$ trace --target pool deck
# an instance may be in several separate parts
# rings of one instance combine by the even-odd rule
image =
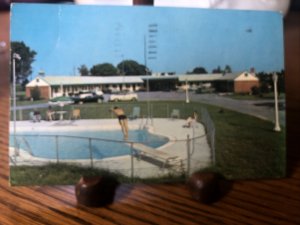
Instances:
[[[108,169],[112,171],[117,171],[127,176],[135,175],[142,178],[166,175],[172,173],[179,173],[187,170],[187,137],[192,138],[190,150],[191,154],[189,168],[190,173],[196,170],[211,164],[211,150],[208,144],[205,134],[205,129],[201,123],[196,123],[190,128],[184,128],[186,121],[181,119],[156,118],[152,120],[142,119],[128,120],[129,129],[142,129],[146,128],[151,132],[155,134],[164,136],[169,138],[169,142],[156,149],[171,156],[176,156],[177,162],[173,165],[163,164],[165,163],[154,156],[148,155],[139,159],[139,157],[123,156],[102,159],[86,160],[59,160],[59,162],[70,163],[74,163],[85,166],[91,166]],[[81,119],[72,121],[68,120],[56,121],[43,121],[39,122],[23,121],[17,121],[16,126],[17,132],[24,131],[45,131],[50,132],[65,131],[96,130],[112,130],[121,129],[117,119]],[[42,165],[51,162],[57,162],[57,160],[52,160],[33,157],[25,151],[20,150],[18,156],[15,155],[14,148],[10,148],[10,157],[11,165]],[[13,133],[13,122],[10,122],[11,133]],[[130,135],[127,141],[130,142]],[[193,137],[199,137],[194,140]]]

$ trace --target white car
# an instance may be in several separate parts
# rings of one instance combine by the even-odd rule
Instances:
[[[115,101],[113,102],[122,101],[137,101],[138,99],[138,95],[136,93],[130,92],[121,92],[123,93],[115,94],[111,94],[109,98],[109,101]]]
[[[53,98],[49,100],[48,104],[52,106],[62,106],[67,105],[74,104],[74,100],[70,97],[66,96],[61,96],[59,97]]]

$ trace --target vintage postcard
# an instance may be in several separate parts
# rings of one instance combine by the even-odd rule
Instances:
[[[194,172],[205,170],[217,172],[228,179],[278,178],[285,176],[285,107],[283,29],[282,15],[274,12],[258,11],[194,9],[188,8],[114,6],[92,6],[61,4],[13,4],[11,11],[11,92],[9,156],[11,185],[33,185],[74,184],[83,176],[113,175],[121,182],[175,182],[187,180]]]

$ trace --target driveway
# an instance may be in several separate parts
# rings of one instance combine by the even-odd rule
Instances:
[[[233,99],[229,97],[223,96],[216,94],[199,94],[189,93],[189,100],[191,101],[200,102],[213,105],[218,106],[222,108],[229,109],[246,114],[260,118],[265,120],[274,121],[275,114],[274,109],[274,100],[241,100]],[[142,91],[139,95],[139,100],[144,101],[149,97],[150,100],[155,100],[159,99],[168,100],[185,100],[186,96],[185,92],[151,92],[147,93]],[[280,110],[279,112],[280,124],[285,126],[285,110]],[[280,102],[283,103],[282,99]]]

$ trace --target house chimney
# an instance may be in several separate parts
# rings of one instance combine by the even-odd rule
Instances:
[[[38,74],[40,76],[45,76],[45,72],[42,70],[40,70]]]

